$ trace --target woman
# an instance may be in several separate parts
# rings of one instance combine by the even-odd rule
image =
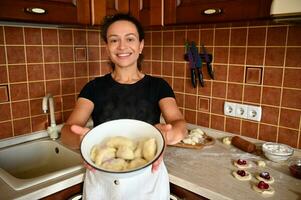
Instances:
[[[154,125],[161,131],[167,144],[175,144],[185,137],[187,132],[186,127],[186,123],[176,103],[174,94],[167,82],[160,78],[152,77],[141,72],[141,58],[144,45],[144,33],[141,24],[133,17],[127,14],[118,14],[104,19],[101,35],[106,44],[106,50],[110,58],[113,70],[112,72],[89,82],[81,91],[73,111],[63,127],[61,137],[63,142],[73,148],[79,148],[80,139],[90,130],[84,127],[91,115],[95,126],[110,120],[125,118],[135,119],[144,121]],[[84,185],[84,198],[90,199],[169,199],[169,183],[167,171],[161,157],[152,166],[152,171],[147,173],[140,174],[133,177],[118,180],[114,180],[98,171],[87,170]],[[160,115],[161,113],[167,124],[160,124]]]

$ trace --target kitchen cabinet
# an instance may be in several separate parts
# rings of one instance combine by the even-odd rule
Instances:
[[[3,21],[26,22],[44,23],[59,24],[90,24],[90,6],[91,8],[90,0],[0,0],[0,20]],[[32,12],[36,9],[37,13]],[[44,9],[45,11],[40,10]]]
[[[138,19],[144,26],[148,26],[163,25],[163,0],[158,0],[154,1],[148,0],[100,0],[98,1],[94,1],[92,8],[92,25],[100,25],[105,15],[111,15],[115,14],[119,12],[126,13],[130,13]]]
[[[269,18],[270,12],[270,8],[272,0],[164,0],[164,24],[167,25],[181,24],[204,23],[211,23],[233,21],[260,19]],[[214,11],[217,13],[212,13]]]
[[[78,194],[82,193],[83,185],[83,183],[81,183],[76,185],[75,185],[71,187],[56,193],[48,196],[42,199],[43,200],[57,200],[68,199],[73,196],[77,194]]]
[[[118,12],[127,13],[129,12],[140,20],[144,26],[162,25],[163,15],[163,0],[156,1],[146,0],[93,0],[95,1],[87,0],[0,0],[0,20],[4,21],[25,22],[59,24],[94,25],[101,25],[104,16],[108,15],[112,15]],[[37,8],[44,9],[44,13],[39,9],[37,14],[31,11]]]
[[[209,200],[206,198],[201,196],[187,190],[174,184],[170,183],[170,193],[174,195],[175,195],[181,199],[198,200]]]

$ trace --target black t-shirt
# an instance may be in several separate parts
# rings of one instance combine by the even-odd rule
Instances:
[[[121,84],[115,81],[111,76],[111,74],[106,74],[105,76],[99,77],[87,83],[78,96],[88,99],[94,103],[94,109],[92,113],[92,118],[95,126],[104,122],[111,120],[120,119],[124,118],[141,120],[153,124],[159,123],[161,112],[159,106],[159,100],[166,97],[171,97],[175,98],[175,96],[172,89],[164,79],[147,75],[144,76],[144,78],[133,84]]]

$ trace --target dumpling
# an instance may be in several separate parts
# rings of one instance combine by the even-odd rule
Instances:
[[[139,142],[136,149],[134,151],[134,157],[137,158],[142,158],[143,156],[142,152],[143,150],[144,140],[143,140],[139,141]]]
[[[117,137],[113,137],[109,139],[106,143],[106,144],[108,147],[112,147],[117,149],[121,146],[126,146],[132,149],[133,150],[134,150],[136,146],[134,142],[132,140],[122,136],[115,136]]]
[[[156,153],[157,147],[155,138],[151,138],[151,139],[146,140],[143,145],[143,157],[148,161],[149,161],[154,158],[154,157]]]
[[[105,161],[110,159],[115,158],[116,153],[116,149],[115,148],[107,147],[102,147],[104,148],[100,148],[96,150],[95,163],[97,166],[101,166],[101,164]]]
[[[131,169],[139,167],[144,165],[148,162],[144,159],[142,158],[135,158],[134,160],[130,161],[129,166],[128,164],[128,169]]]
[[[117,158],[121,158],[126,160],[130,160],[134,159],[134,152],[130,147],[126,146],[119,146],[119,147],[116,153]]]
[[[109,170],[116,171],[122,171],[126,169],[127,169],[128,164],[125,160],[120,158],[118,158],[114,159],[108,160],[102,164],[102,167]]]

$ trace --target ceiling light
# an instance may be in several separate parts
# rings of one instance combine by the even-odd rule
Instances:
[[[29,13],[36,14],[46,14],[46,10],[42,8],[34,7],[32,8],[26,8],[25,11]]]
[[[204,9],[203,14],[210,15],[219,14],[223,11],[219,8],[209,8],[205,10]]]

